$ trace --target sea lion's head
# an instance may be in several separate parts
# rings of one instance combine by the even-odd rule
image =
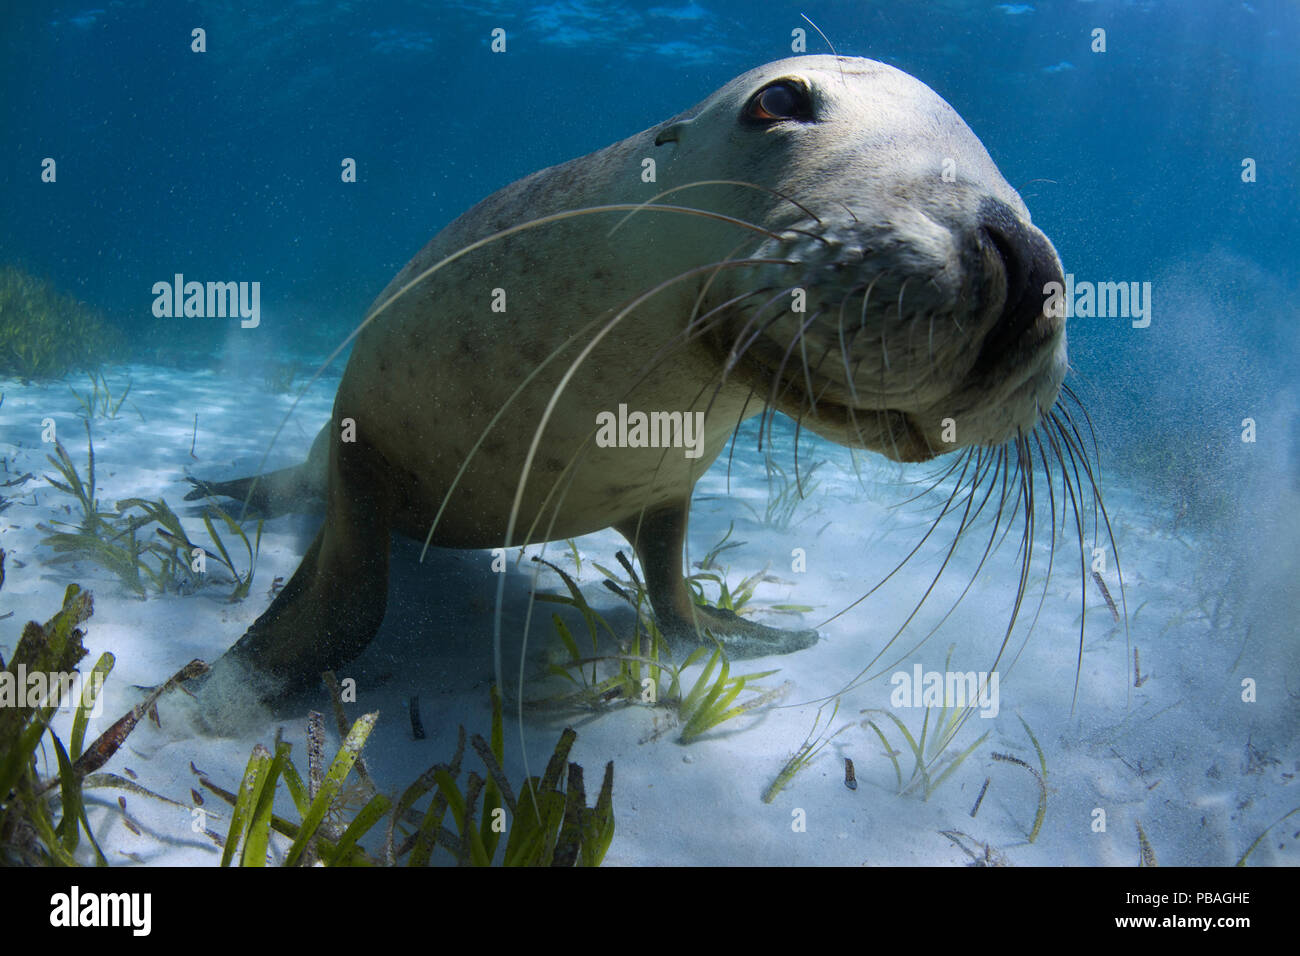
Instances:
[[[946,102],[922,82],[887,65],[865,59],[812,56],[779,61],[741,75],[695,109],[657,131],[656,144],[670,147],[668,175],[746,182],[755,188],[726,187],[730,210],[769,234],[726,256],[773,262],[720,272],[710,286],[711,303],[749,294],[711,326],[713,342],[727,353],[728,374],[747,381],[771,406],[832,441],[874,450],[899,461],[921,461],[960,447],[999,445],[1033,429],[1056,400],[1067,367],[1064,319],[1044,312],[1046,284],[1063,281],[1058,255],[972,131]]]

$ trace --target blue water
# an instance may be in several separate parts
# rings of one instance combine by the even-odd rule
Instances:
[[[789,54],[789,33],[807,11],[841,52],[883,60],[917,76],[949,100],[981,138],[1074,271],[1143,275],[1201,249],[1225,248],[1278,275],[1293,271],[1300,230],[1296,145],[1300,140],[1299,10],[1289,2],[826,4],[763,3],[540,3],[175,3],[35,4],[18,0],[1,12],[0,131],[8,160],[0,170],[0,259],[19,260],[108,311],[133,331],[148,322],[149,284],[180,269],[199,275],[261,275],[269,300],[300,307],[302,323],[347,323],[435,231],[479,198],[537,168],[596,149],[679,112],[746,68]],[[58,189],[42,188],[38,163],[47,155],[61,163]],[[344,189],[337,173],[343,155],[359,159],[360,181]],[[1243,189],[1238,166],[1245,155],[1258,160],[1259,181]],[[195,25],[208,30],[208,53],[191,54],[187,38]],[[1108,53],[1089,52],[1089,29],[1108,29]],[[507,29],[508,54],[491,54],[489,31]],[[809,52],[827,52],[810,29]],[[1071,332],[1087,348],[1087,329]]]
[[[1068,326],[1074,380],[1097,425],[1103,460],[1175,531],[1197,527],[1213,544],[1187,560],[1185,582],[1228,581],[1239,622],[1294,639],[1295,586],[1270,577],[1288,546],[1300,472],[1300,7],[1286,0],[1126,2],[750,3],[715,0],[500,2],[246,3],[128,2],[41,4],[16,0],[0,9],[0,262],[17,264],[102,310],[133,344],[201,357],[216,351],[231,332],[230,321],[154,318],[152,285],[173,276],[260,281],[266,339],[285,357],[322,354],[349,333],[379,291],[431,236],[479,199],[532,171],[593,151],[682,111],[746,69],[789,55],[791,29],[806,28],[808,53],[829,51],[798,14],[809,13],[839,53],[880,59],[921,79],[957,108],[1055,245],[1067,270],[1082,279],[1152,282],[1152,326],[1140,332],[1121,319],[1079,319]],[[1244,459],[1239,434],[1246,417],[1259,428],[1258,454]],[[340,182],[341,158],[357,159],[358,182]],[[40,181],[43,158],[57,160],[57,184]],[[1091,52],[1091,30],[1106,30],[1107,52]],[[492,53],[490,32],[505,29],[507,53]],[[206,30],[206,53],[189,49],[194,27]],[[1245,159],[1255,163],[1256,181],[1242,181]]]

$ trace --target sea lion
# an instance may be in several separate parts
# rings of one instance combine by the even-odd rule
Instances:
[[[326,521],[290,581],[226,656],[294,688],[355,657],[374,636],[384,616],[391,531],[455,549],[512,547],[615,527],[633,544],[659,626],[668,635],[712,632],[734,657],[789,652],[816,641],[816,631],[782,631],[694,604],[682,575],[682,554],[692,488],[745,418],[779,412],[832,441],[912,463],[962,448],[989,450],[1012,443],[1023,463],[1029,435],[1057,400],[1066,368],[1064,318],[1044,308],[1046,285],[1063,277],[1057,254],[971,130],[945,101],[919,80],[882,63],[849,57],[807,56],[770,63],[742,75],[684,113],[597,152],[530,175],[481,201],[435,236],[387,286],[367,314],[310,464],[274,475],[259,491],[253,478],[203,488],[271,506],[276,495],[323,495]],[[635,446],[625,422],[637,411],[675,427],[657,447]],[[1056,440],[1076,447],[1057,418]],[[684,429],[699,423],[693,455]]]

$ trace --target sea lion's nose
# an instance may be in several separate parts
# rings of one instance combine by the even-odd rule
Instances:
[[[1002,264],[1005,278],[1005,303],[1000,317],[982,348],[989,354],[995,357],[1022,336],[1042,314],[1048,294],[1045,287],[1052,282],[1063,283],[1059,260],[1051,244],[1039,230],[1022,222],[1009,206],[995,199],[987,198],[981,202],[979,213],[979,229],[982,237],[996,253]]]

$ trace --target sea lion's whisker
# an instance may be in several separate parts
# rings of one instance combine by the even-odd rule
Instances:
[[[1115,568],[1120,595],[1120,604],[1124,623],[1126,644],[1126,660],[1130,645],[1130,634],[1126,595],[1118,546],[1115,541],[1113,531],[1104,500],[1101,494],[1099,485],[1094,481],[1090,469],[1088,475],[1094,500],[1099,510],[1107,531],[1107,536],[1114,556]],[[1053,419],[1053,424],[1059,428],[1060,424]]]
[[[724,179],[714,179],[712,180],[698,180],[678,185],[663,191],[627,213],[606,235],[611,236],[636,213],[665,197],[682,190],[704,186],[717,185],[728,185],[744,187],[763,192],[790,203],[821,226],[822,220],[806,207],[796,200],[777,190],[747,181]],[[824,238],[811,233],[805,233],[824,242]]]
[[[905,557],[873,587],[850,604],[835,614],[819,623],[816,627],[819,629],[836,620],[861,603],[878,590],[918,552],[938,526],[942,519],[949,511],[957,491],[961,487],[972,456],[972,450],[968,448],[960,456],[953,469],[960,466],[962,470],[955,489],[950,494],[941,511],[925,534]],[[865,672],[865,668],[860,674]]]
[[[840,62],[840,58],[833,45],[817,25],[805,14],[801,12],[800,16],[808,22],[817,32],[827,44],[835,58],[840,71],[841,79],[842,83],[847,87],[847,81],[844,75],[842,62]]]
[[[1085,552],[1083,519],[1073,484],[1067,481],[1066,486],[1070,505],[1075,517],[1075,528],[1078,540],[1081,586],[1080,591],[1081,609],[1080,628],[1076,667],[1076,674],[1072,699],[1071,714],[1076,703],[1082,664],[1082,657],[1085,635],[1086,617],[1087,564]],[[1063,475],[1068,475],[1068,470],[1060,448],[1055,448],[1057,456],[1061,462]],[[1073,450],[1067,441],[1064,448],[1073,459]],[[1048,430],[1049,442],[1052,433]],[[1055,441],[1050,442],[1055,446]]]
[[[1100,455],[1094,426],[1085,404],[1067,383],[1063,383],[1061,387],[1062,395],[1075,404],[1083,415],[1087,426],[1093,448],[1093,456],[1099,463]],[[1058,403],[1057,407],[1070,423],[1073,429],[1073,419],[1067,406],[1063,403]]]
[[[885,371],[889,371],[890,367],[887,350],[885,336],[887,325],[886,317],[882,317],[881,328],[881,345],[883,362]],[[908,279],[904,279],[900,288],[897,305],[898,315],[900,326],[904,323],[903,302],[903,297]]]
[[[821,310],[816,310],[800,327],[787,347],[780,363],[774,374],[771,394],[768,403],[770,407],[775,407],[779,399],[790,388],[790,382],[784,381],[785,387],[778,393],[777,388],[784,380],[784,370],[796,344],[800,341],[809,328],[822,314]],[[775,415],[768,417],[768,434],[769,446],[771,443],[771,430]]]
[[[728,371],[733,368],[745,354],[771,326],[789,311],[788,309],[777,312],[742,343],[742,339],[765,310],[799,288],[796,284],[783,289],[766,302],[748,318],[735,337],[728,355],[727,366]]]
[[[860,316],[860,329],[865,330],[866,326],[867,311],[869,302],[870,295],[874,287],[875,283],[879,280],[880,276],[875,276],[866,287],[863,300]]]
[[[763,408],[760,413],[757,429],[757,451],[761,453],[763,450],[763,443],[765,434],[767,434],[769,426],[767,424],[770,418],[776,414],[777,410],[770,401],[765,400]]]
[[[927,359],[929,367],[929,373],[932,380],[936,373],[934,360],[935,356],[933,343],[934,323],[934,315],[931,311],[928,317]]]
[[[1118,569],[1118,551],[1110,531],[1109,522],[1100,488],[1100,483],[1093,464],[1084,447],[1084,441],[1067,408],[1059,405],[1053,408],[1049,417],[1053,426],[1059,431],[1063,440],[1077,457],[1088,479],[1089,486],[1094,500],[1094,524],[1099,512],[1106,527],[1111,540],[1112,550],[1116,551],[1117,571]],[[1093,434],[1094,455],[1098,455],[1095,434]],[[1058,417],[1058,413],[1066,419],[1064,425]],[[1080,409],[1086,417],[1086,411],[1080,403]],[[1092,427],[1090,419],[1087,424],[1091,432]],[[1069,435],[1065,430],[1069,425]],[[1095,468],[1100,469],[1099,463]]]
[[[810,367],[804,366],[814,375],[818,374],[833,348],[833,344],[826,344],[823,348],[821,353],[816,363]],[[809,390],[814,393],[816,397],[820,397],[830,392],[835,386],[835,382],[828,377],[824,379],[822,386],[818,390],[814,387]],[[848,406],[848,411],[852,413],[852,408]]]
[[[881,425],[881,432],[888,437],[894,460],[900,460],[902,456],[897,444],[893,428],[890,425],[886,410],[881,409],[877,411],[877,418]],[[884,391],[883,386],[883,374],[882,377],[882,392]]]
[[[866,445],[865,437],[857,415],[857,410],[861,402],[857,392],[853,373],[850,369],[848,362],[848,349],[852,343],[852,338],[857,331],[851,332],[848,341],[843,336],[843,308],[841,308],[839,335],[846,382],[850,393],[850,401],[847,408],[849,422],[853,433],[857,436],[860,443]],[[853,468],[861,486],[862,478],[858,468],[856,458],[852,458]]]
[[[1009,511],[1011,513],[1022,514],[1025,504],[1024,499],[1027,487],[1022,472],[1025,466],[1018,456],[1009,460],[1009,466],[1014,494]],[[1019,526],[1009,520],[994,550],[1000,550],[1004,545],[1009,534]],[[1023,537],[1017,544],[1014,558],[1020,558],[1024,541]]]
[[[799,473],[799,460],[798,453],[800,432],[804,410],[801,405],[796,423],[796,428],[794,442],[794,468],[797,491],[801,499],[805,498]],[[811,380],[811,374],[819,371],[831,349],[829,345],[824,348],[816,365],[809,371],[806,360],[806,350],[804,365],[812,409],[815,415],[815,395]],[[856,429],[856,421],[852,406],[848,406],[848,411],[850,420]],[[831,383],[828,379],[822,390],[823,395],[831,387]],[[804,337],[801,337],[801,348],[802,350]]]
[[[968,447],[963,453],[951,459],[951,463],[941,471],[921,478],[909,480],[902,483],[918,485],[925,481],[931,482],[929,486],[911,497],[889,505],[890,510],[900,509],[914,502],[924,499],[946,482],[953,473],[961,466],[965,454],[971,452]]]
[[[784,315],[786,311],[779,311],[751,336],[741,344],[741,338],[769,306],[773,305],[792,292],[798,286],[790,286],[778,292],[760,306],[741,328],[733,342],[724,367],[728,373],[735,367],[748,350],[762,335],[767,329]]]
[[[805,389],[812,414],[816,415],[816,389],[812,381],[812,371],[809,366],[807,355],[807,337],[804,333],[807,327],[796,336],[799,348],[801,365],[804,375]]]
[[[852,339],[846,340],[844,328],[845,306],[852,297],[862,286],[851,288],[842,298],[838,312],[837,333],[845,375],[851,398],[850,410],[859,403],[854,380],[849,364],[849,352]]]
[[[753,326],[766,308],[793,291],[798,286],[789,286],[767,301],[749,318],[737,334],[724,367],[724,375],[729,373],[764,332],[783,317],[788,309],[777,312],[746,340],[737,347],[738,343],[748,329]],[[764,427],[769,415],[776,413],[772,402],[767,402],[761,412],[758,430],[759,439],[758,450],[762,450]]]
[[[1015,442],[1018,471],[1024,492],[1024,519],[1021,543],[1017,550],[1022,560],[1015,598],[1004,636],[989,672],[995,670],[1000,662],[1014,628],[1022,605],[1032,563],[1032,544],[1034,536],[1036,508],[1034,494],[1034,474],[1027,441],[1022,433],[1018,433]]]
[[[737,417],[737,423],[733,428],[729,448],[726,475],[726,488],[730,495],[730,480],[736,442],[742,425],[745,419],[745,412],[755,393],[752,385]]]
[[[815,365],[809,366],[807,359],[806,336],[800,336],[800,343],[801,358],[804,371],[805,383],[811,411],[816,414],[816,400],[831,391],[835,384],[831,378],[826,377],[820,389],[813,384],[812,377],[820,372],[822,366],[832,350],[832,343],[825,344]],[[853,408],[851,403],[846,409],[851,420],[853,419]]]
[[[1026,436],[1021,431],[1014,441],[1018,462],[1017,471],[1023,475],[1029,473],[1029,486],[1025,499],[1026,503],[1021,545],[1017,549],[1017,555],[1021,557],[1021,569],[1015,601],[1009,622],[998,652],[987,673],[992,673],[996,671],[1008,644],[1027,589],[1029,573],[1032,557],[1033,519],[1034,511],[1032,489],[1032,457]],[[1049,567],[1034,616],[1026,629],[1024,639],[1012,660],[1002,671],[1004,676],[1011,672],[1024,649],[1040,615],[1046,597],[1054,552],[1054,538],[1049,544]],[[968,705],[954,725],[948,738],[956,734],[975,709]],[[1051,484],[1049,468],[1048,486],[1050,491]],[[1054,526],[1054,519],[1049,524],[1049,528]]]
[[[1081,491],[1085,485],[1079,472],[1080,462],[1078,456],[1074,453],[1075,447],[1072,440],[1066,438],[1061,440],[1064,447],[1068,452],[1070,461],[1067,463],[1060,449],[1056,449],[1058,459],[1062,465],[1063,481],[1067,481],[1071,470],[1073,471],[1074,485]],[[1065,534],[1065,519],[1063,515],[1062,524],[1062,534]],[[1096,517],[1094,512],[1094,529],[1096,521]],[[1087,466],[1085,461],[1084,465],[1085,471]],[[1096,540],[1094,531],[1094,545]]]
[[[1092,439],[1093,453],[1091,460],[1087,453],[1084,440],[1066,406],[1059,402],[1051,411],[1052,417],[1062,416],[1075,438],[1074,446],[1094,492],[1093,498],[1094,504],[1094,530],[1099,526],[1098,513],[1101,497],[1097,490],[1099,486],[1098,474],[1094,473],[1093,461],[1098,461],[1096,468],[1100,470],[1100,456],[1095,434],[1090,419],[1086,421]],[[1072,397],[1086,418],[1087,410],[1071,392]]]
[[[709,292],[722,270],[718,268],[705,280],[696,296],[691,312],[684,331],[689,333],[698,321],[702,323],[707,316],[700,317],[700,311]],[[731,249],[721,262],[737,261],[736,256],[747,243],[742,242]],[[756,291],[770,291],[771,286],[766,286]],[[741,301],[749,296],[747,294],[740,297]],[[753,256],[742,256],[743,260]],[[711,310],[710,315],[719,310]]]
[[[1006,669],[1006,673],[1010,673],[1027,644],[1041,614],[1047,595],[1054,566],[1055,552],[1055,534],[1049,535],[1048,546],[1048,562],[1038,603],[1034,615],[1026,629],[1025,636],[1020,648]],[[1033,435],[1043,465],[1049,496],[1049,528],[1054,528],[1055,524],[1056,500],[1051,479],[1051,466],[1040,436],[1041,429],[1035,428]]]
[[[991,450],[985,463],[984,449],[975,449],[975,476],[967,495],[967,513],[962,516],[961,524],[955,533],[943,566],[939,570],[931,584],[930,591],[935,586],[959,544],[965,530],[973,525],[991,498],[998,484],[997,477],[1006,448],[997,449],[996,457]],[[962,591],[940,618],[922,638],[895,661],[881,669],[881,673],[892,670],[914,653],[930,639],[957,609],[976,582],[985,562],[995,549],[993,545],[1001,520],[1001,506],[1006,502],[1003,495],[997,515],[990,530],[989,540],[981,558]],[[973,513],[970,512],[970,503],[990,472],[994,475],[983,498]],[[896,636],[900,635],[921,608],[929,594],[929,589],[901,627]]]
[[[802,421],[804,409],[800,408],[795,424],[795,432],[793,442],[793,466],[797,495],[802,500],[806,500],[799,471],[799,440],[801,435]],[[770,470],[769,472],[769,494],[771,493]]]
[[[1021,564],[1015,599],[1003,638],[991,669],[996,669],[1001,661],[1022,609],[1032,563],[1031,542],[1035,539],[1036,513],[1032,459],[1028,439],[1022,432],[1010,446],[1003,446],[997,454],[994,485],[1000,480],[1001,490],[998,496],[998,506],[984,551],[968,585],[939,622],[915,647],[920,646],[948,617],[966,594],[978,575],[988,557],[997,546],[992,543],[1001,527],[1011,489],[1016,488],[1009,507],[1014,512],[1020,502],[1021,534],[1016,553]],[[1056,505],[1048,448],[1061,463],[1066,480],[1066,494],[1069,501],[1069,510],[1075,514],[1076,536],[1080,549],[1080,561],[1084,562],[1082,519],[1074,483],[1079,480],[1077,468],[1082,468],[1085,475],[1092,475],[1085,456],[1080,453],[1081,436],[1067,432],[1067,426],[1054,413],[1044,417],[1039,429],[1043,435],[1034,435],[1048,483],[1050,516],[1048,526],[1054,529]],[[1054,534],[1048,544],[1049,549],[1047,569],[1035,612],[1026,630],[1025,638],[1015,656],[1005,670],[1008,674],[1023,651],[1042,611],[1054,565],[1055,543]],[[923,495],[933,490],[956,470],[959,464],[963,465],[954,490],[948,497],[940,513],[932,523],[925,537],[930,535],[952,508],[955,497],[965,481],[966,464],[973,450],[968,448],[960,462],[949,467],[943,474]],[[838,694],[843,693],[859,684],[901,633],[901,628],[881,650]],[[858,599],[859,603],[880,587],[915,554],[921,542],[918,546],[871,590]],[[970,521],[974,521],[986,505],[990,495],[986,495],[967,522],[966,515],[954,538],[959,540]],[[977,463],[982,455],[976,454],[978,473],[968,495],[968,512],[970,497],[989,471]],[[1076,701],[1078,677],[1081,671],[1081,647],[1076,664]],[[1076,462],[1067,467],[1066,456],[1075,456]],[[1002,535],[1003,540],[1014,524],[1008,524]],[[1008,447],[1015,449],[1014,458],[1007,453]],[[850,605],[834,617],[840,616],[855,605]],[[1070,472],[1073,468],[1076,476],[1072,481]],[[920,599],[923,604],[929,592]],[[1094,483],[1094,496],[1099,497]],[[1100,507],[1105,516],[1104,503]],[[1042,443],[1045,436],[1047,447]]]
[[[863,601],[882,586],[910,560],[953,508],[953,504],[961,494],[964,486],[966,473],[971,470],[972,459],[979,460],[973,448],[968,448],[961,454],[962,471],[942,510],[932,523],[926,533],[909,554],[905,557],[869,591],[835,615],[818,625],[818,629],[841,616]],[[898,639],[919,611],[936,585],[956,548],[960,535],[960,528],[941,566],[924,593],[907,618],[878,652],[835,696],[841,695],[856,687],[881,658]],[[966,514],[968,514],[975,486],[972,482],[971,490],[966,494]],[[973,474],[979,473],[977,467]]]
[[[978,518],[994,489],[998,487],[1000,478],[1001,488],[998,508],[991,525],[989,537],[979,561],[963,591],[926,636],[896,662],[881,669],[880,673],[885,673],[897,666],[924,644],[955,611],[979,577],[979,574],[990,555],[997,550],[994,541],[1001,526],[1007,495],[1007,483],[1009,469],[1007,465],[1007,445],[1002,445],[997,451],[988,493],[971,519],[972,523]],[[1044,586],[1034,618],[1026,630],[1025,638],[1016,656],[1003,672],[1003,676],[1009,674],[1020,654],[1024,648],[1041,612],[1047,594],[1047,582],[1045,578]],[[969,703],[944,738],[945,742],[955,736],[975,708]],[[1016,621],[1014,611],[1001,645],[1004,650]],[[1002,653],[1002,649],[986,673],[993,673],[996,669]],[[1022,576],[1022,586],[1027,583],[1027,576]],[[977,482],[982,482],[985,475],[981,474]],[[1023,590],[1018,593],[1018,599],[1023,594]],[[937,750],[942,751],[942,745]]]
[[[992,473],[992,479],[989,483],[989,489],[985,499],[971,516],[971,524],[978,519],[997,485],[997,478],[1000,461],[999,456],[1004,446],[996,449],[984,447],[976,447],[976,458],[978,473],[975,486],[982,485],[988,475]],[[1000,522],[995,520],[993,526],[994,535]]]
[[[1084,472],[1088,478],[1090,491],[1093,498],[1095,508],[1099,510],[1114,557],[1117,578],[1119,585],[1124,622],[1126,643],[1126,658],[1129,650],[1130,640],[1125,589],[1119,555],[1105,503],[1082,448],[1075,445],[1065,427],[1054,414],[1044,420],[1045,428],[1054,429],[1061,439],[1064,447],[1072,459],[1078,457],[1084,461]],[[1087,564],[1082,552],[1084,543],[1080,539],[1081,563]],[[1076,430],[1073,435],[1078,438]]]

